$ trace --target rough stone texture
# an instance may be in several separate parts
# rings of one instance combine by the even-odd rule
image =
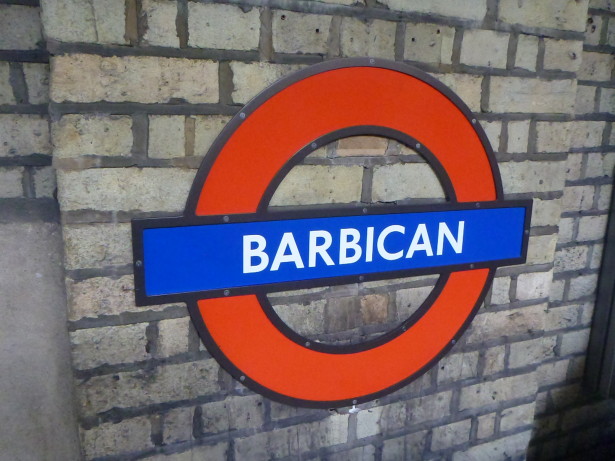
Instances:
[[[524,162],[510,162],[500,163],[500,171],[503,178],[505,193],[514,193],[535,191],[540,192],[561,190],[563,188],[564,178],[561,172],[565,166],[563,162],[537,162],[528,161]]]
[[[462,3],[464,4],[450,2],[445,0],[437,0],[433,1],[427,0],[383,0],[382,3],[393,10],[423,13],[428,13],[445,16],[454,16],[466,19],[482,20],[486,14],[487,6],[485,0],[472,0]]]
[[[502,0],[499,5],[498,14],[500,20],[513,24],[521,24],[532,27],[538,27],[577,31],[581,32],[585,30],[586,13],[588,4],[588,0],[555,0],[548,2],[543,2],[539,0],[533,0],[525,2],[521,4],[516,0]]]
[[[547,264],[554,260],[553,258],[557,241],[557,235],[534,236],[530,237],[529,241],[527,257],[527,264]]]
[[[576,95],[576,80],[546,80],[512,77],[505,77],[493,76],[491,80],[491,88],[489,98],[489,111],[496,112],[517,112],[538,113],[542,112],[563,113],[573,112]]]
[[[36,153],[43,154],[49,154],[51,149],[49,138],[49,127],[47,118],[45,116],[20,114],[0,114],[0,157],[24,155],[28,155]],[[24,134],[29,132],[29,136]]]
[[[549,337],[515,343],[510,346],[509,364],[509,368],[517,368],[531,365],[535,363],[539,363],[554,356],[557,338],[553,336]]]
[[[421,62],[450,64],[452,61],[453,41],[455,32],[453,28],[439,25],[427,24],[407,24],[406,28],[404,52],[404,59]]]
[[[509,153],[520,153],[527,152],[529,135],[529,121],[513,121],[508,123],[508,145],[507,149]]]
[[[505,68],[506,64],[509,35],[505,33],[483,30],[467,30],[464,34],[461,51],[461,63],[469,65],[478,66],[500,68]]]
[[[538,47],[539,41],[538,37],[530,35],[520,34],[518,39],[517,52],[515,59],[515,67],[516,67],[535,72],[538,53]]]
[[[28,92],[28,102],[31,104],[45,104],[49,102],[49,64],[31,63],[23,63],[23,70]]]
[[[610,80],[613,67],[615,61],[612,55],[603,53],[591,52],[583,52],[583,65],[578,73],[578,78],[581,80],[604,81]]]
[[[151,423],[148,416],[142,416],[135,418],[126,420],[116,423],[106,423],[86,431],[82,431],[82,444],[86,457],[90,459],[97,457],[127,453],[152,447],[151,434]]]
[[[279,10],[274,12],[272,29],[273,37],[273,47],[276,52],[291,53],[316,53],[325,54],[327,51],[327,44],[329,36],[329,30],[331,22],[331,16],[307,14]]]
[[[574,72],[578,71],[581,65],[583,45],[582,41],[563,40],[545,39],[544,69],[555,69]]]
[[[554,122],[537,122],[536,126],[537,134],[536,148],[537,152],[566,152],[570,149],[571,131],[570,123]]]
[[[231,69],[233,73],[233,89],[232,98],[235,103],[246,103],[257,94],[264,89],[282,77],[298,70],[304,66],[296,65],[287,65],[264,63],[263,62],[253,63],[231,62]]]
[[[435,428],[432,435],[431,449],[435,451],[444,449],[464,443],[469,440],[471,425],[471,418],[458,422]]]
[[[178,211],[183,209],[188,192],[193,180],[195,172],[187,170],[146,168],[142,169],[99,169],[76,171],[58,171],[59,200],[64,210],[95,209],[113,211],[123,210],[160,211]],[[139,190],[140,194],[134,194],[134,190]]]
[[[38,48],[42,40],[39,8],[29,6],[13,5],[0,5],[0,49],[9,50],[30,50]]]
[[[54,145],[54,157],[59,158],[72,158],[89,155],[96,156],[130,156],[133,142],[132,131],[132,118],[127,116],[108,116],[104,117],[88,115],[75,115],[71,114],[63,116],[60,120],[53,124],[52,133],[52,141]]]
[[[231,118],[227,116],[197,116],[195,122],[195,132],[194,155],[200,156],[205,155],[220,132],[226,125]]]
[[[0,104],[15,104],[16,101],[14,96],[12,87],[10,81],[10,70],[8,62],[0,62]]]
[[[508,311],[482,313],[476,316],[465,336],[466,340],[470,343],[481,342],[506,336],[512,336],[526,334],[529,332],[542,330],[544,325],[544,313],[547,305],[534,305],[518,309],[512,309]]]
[[[144,0],[141,7],[147,23],[147,28],[143,38],[149,45],[160,46],[179,47],[179,40],[176,28],[177,6],[177,2],[168,0]]]
[[[476,377],[478,374],[478,362],[479,358],[477,352],[468,352],[449,355],[440,360],[437,366],[438,368],[438,373],[437,377],[438,383],[443,383]]]
[[[420,307],[432,290],[432,287],[414,287],[416,288],[411,288],[399,290],[396,294],[397,316],[399,321],[403,321],[407,319]]]
[[[481,91],[482,77],[465,74],[434,74],[435,77],[455,92],[472,111],[480,111]]]
[[[253,8],[246,12],[236,6],[228,5],[204,4],[191,2],[188,7],[189,11],[188,21],[189,33],[189,46],[204,48],[251,50],[258,48],[260,24],[258,8]]]
[[[599,147],[602,143],[602,136],[606,123],[598,121],[577,121],[572,122],[571,137],[571,148],[582,148]],[[611,174],[613,172],[608,170],[607,174]]]
[[[595,102],[596,88],[591,86],[579,85],[577,88],[577,93],[575,105],[575,114],[582,114],[591,113],[595,112]]]
[[[501,438],[491,442],[476,446],[462,452],[458,452],[453,455],[453,461],[505,461],[512,458],[524,457],[527,445],[531,436],[531,431],[527,431],[521,433]]]
[[[158,332],[159,336],[156,355],[159,357],[168,357],[188,352],[189,344],[189,330],[191,321],[189,317],[182,318],[163,320],[158,323]]]
[[[342,139],[337,144],[336,155],[340,157],[371,156],[381,156],[386,154],[388,143],[388,139],[372,136],[356,136]]]
[[[77,102],[93,102],[98,101],[121,102],[130,101],[146,103],[165,103],[173,100],[182,99],[190,103],[214,103],[218,101],[218,66],[213,61],[143,56],[105,57],[95,55],[76,54],[53,57],[54,70],[51,87],[51,100],[58,102],[68,101]]]
[[[502,378],[495,381],[490,381],[466,387],[462,389],[460,397],[460,409],[476,408],[481,406],[490,405],[494,405],[504,401],[530,396],[536,393],[537,387],[536,377],[534,373],[530,374]]]
[[[289,173],[279,185],[270,202],[271,206],[294,205],[303,205],[321,203],[347,203],[359,201],[361,192],[361,180],[363,173],[363,168],[354,166],[298,166],[289,172]]]
[[[68,269],[99,268],[108,266],[128,264],[132,262],[131,241],[131,232],[130,225],[126,223],[114,224],[102,224],[66,225],[63,230],[65,250],[65,267]]]
[[[552,278],[552,272],[539,272],[537,273],[532,273],[522,274],[518,277],[517,284],[517,290],[516,295],[519,300],[539,299],[547,296]]]
[[[400,164],[396,165],[391,165],[381,166],[374,168],[374,172],[372,190],[372,197],[374,201],[388,202],[413,198],[443,198],[444,194],[441,186],[438,180],[430,166],[426,164]]]
[[[305,304],[296,304],[292,303],[277,305],[273,306],[276,312],[283,322],[300,335],[308,336],[314,334],[322,334],[325,330],[325,310],[326,300],[318,300],[313,302]]]
[[[340,46],[342,56],[350,57],[363,56],[377,57],[387,59],[394,59],[394,44],[396,24],[394,22],[375,20],[366,22],[353,18],[342,18],[340,34]]]
[[[56,179],[55,170],[51,167],[42,167],[38,168],[34,168],[32,172],[33,176],[35,198],[53,198],[56,191]]]
[[[22,167],[7,167],[0,170],[0,198],[13,198],[22,197],[24,194],[24,190],[22,180],[24,172]]]
[[[150,116],[149,121],[149,131],[148,154],[149,158],[168,158],[183,157],[185,152],[185,116]]]

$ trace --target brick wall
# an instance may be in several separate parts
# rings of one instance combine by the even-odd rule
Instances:
[[[587,0],[499,0],[448,1],[256,0],[207,2],[182,0],[42,0],[42,19],[51,60],[51,135],[63,229],[69,324],[83,449],[86,459],[309,459],[346,460],[432,459],[463,460],[523,459],[531,439],[530,458],[545,458],[600,445],[602,436],[608,437],[609,406],[600,402],[589,405],[580,385],[615,158],[610,153],[613,61],[609,44],[610,3],[588,6]],[[408,62],[434,75],[461,96],[485,129],[498,157],[506,198],[533,198],[534,210],[527,264],[499,269],[493,287],[471,327],[448,355],[417,381],[351,414],[346,408],[329,411],[292,408],[255,395],[226,375],[200,344],[184,305],[134,306],[130,218],[180,214],[199,163],[219,130],[251,97],[282,76],[310,64],[346,56],[372,56]],[[394,142],[366,137],[339,141],[315,152],[292,170],[275,193],[270,206],[300,206],[327,203],[442,201],[442,191],[419,156]],[[300,332],[321,341],[358,341],[391,328],[412,313],[432,289],[435,277],[418,277],[270,295],[280,317]],[[27,93],[30,103],[45,103],[27,66],[11,64],[4,70],[9,105]],[[25,179],[20,194],[36,194],[37,167],[18,163],[1,173]]]

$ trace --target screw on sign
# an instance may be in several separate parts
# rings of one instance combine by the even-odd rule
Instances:
[[[394,391],[420,375],[449,350],[473,318],[491,284],[497,266],[524,263],[527,247],[531,201],[504,201],[499,171],[485,133],[464,103],[446,87],[423,72],[407,65],[374,59],[349,59],[321,63],[282,79],[252,100],[232,119],[213,144],[196,176],[183,217],[133,220],[136,296],[138,306],[184,300],[206,348],[234,378],[264,396],[293,405],[323,408],[340,407],[368,401]],[[290,169],[309,153],[330,142],[357,134],[392,138],[418,151],[435,171],[449,201],[432,206],[365,206],[326,210],[272,212],[267,209],[273,193]],[[372,340],[353,345],[329,345],[309,341],[283,324],[266,297],[267,292],[436,273],[442,275],[429,298],[420,309],[396,328]]]

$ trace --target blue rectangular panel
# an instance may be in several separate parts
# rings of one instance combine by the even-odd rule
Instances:
[[[148,228],[142,230],[145,296],[168,295],[356,275],[415,270],[430,270],[435,273],[448,266],[488,263],[522,258],[526,211],[525,207],[500,208],[293,219],[252,222]]]

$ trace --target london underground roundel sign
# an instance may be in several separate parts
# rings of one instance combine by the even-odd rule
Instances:
[[[498,168],[485,134],[467,106],[445,86],[421,71],[400,63],[363,58],[325,62],[281,79],[250,102],[229,123],[212,145],[196,177],[182,217],[133,220],[136,299],[138,305],[185,301],[199,333],[209,351],[231,375],[250,388],[270,398],[298,406],[329,408],[362,403],[396,390],[428,369],[455,343],[480,306],[498,266],[524,263],[526,254],[531,201],[504,201]],[[310,152],[339,138],[370,134],[394,139],[421,153],[435,172],[447,196],[447,203],[428,206],[358,205],[354,207],[276,212],[268,210],[269,199],[287,172]],[[297,288],[342,284],[428,273],[440,274],[440,280],[422,307],[398,327],[371,341],[349,346],[324,345],[301,336],[282,323],[266,297],[268,292]]]

